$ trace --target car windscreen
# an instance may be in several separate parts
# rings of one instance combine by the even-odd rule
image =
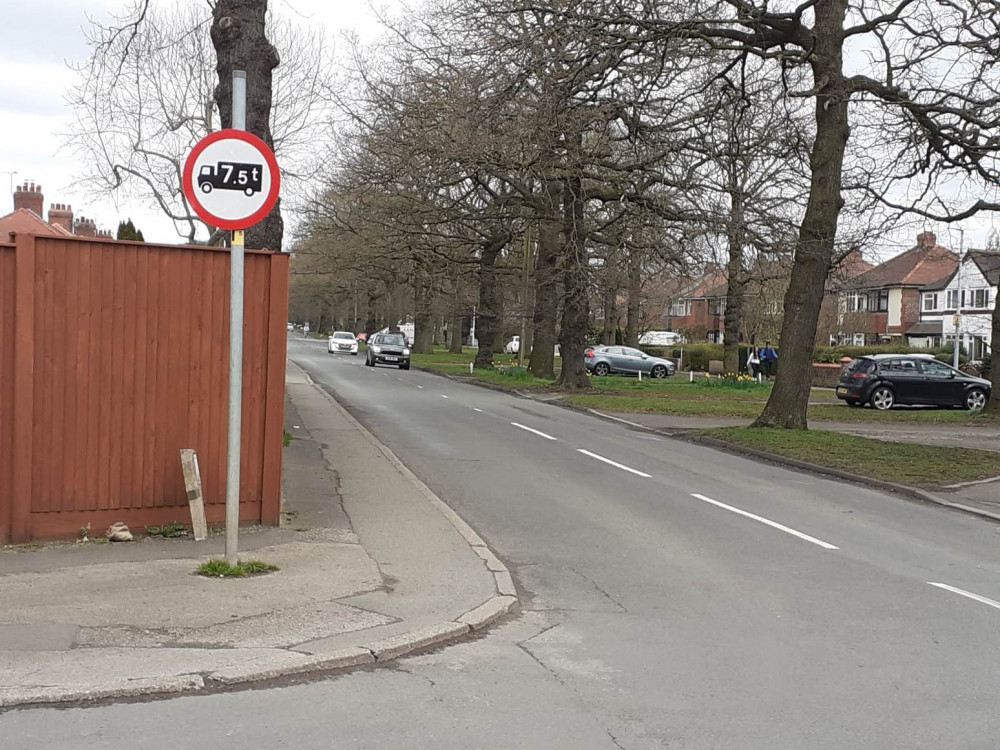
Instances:
[[[353,334],[346,332],[336,332],[332,335],[334,339],[341,339],[352,340],[355,338]]]
[[[378,343],[382,345],[395,346],[405,346],[405,342],[403,336],[398,334],[386,334],[381,336]]]

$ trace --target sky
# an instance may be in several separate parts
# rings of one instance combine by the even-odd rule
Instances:
[[[119,221],[130,217],[148,240],[173,243],[181,241],[171,223],[150,206],[120,196],[116,201],[90,193],[85,186],[74,183],[81,171],[77,156],[65,145],[65,135],[73,126],[72,113],[64,97],[76,78],[68,63],[86,61],[88,54],[84,32],[89,17],[103,22],[128,8],[132,0],[4,0],[5,35],[0,50],[0,216],[12,209],[11,187],[29,180],[42,185],[46,206],[51,203],[71,203],[76,214],[95,219],[99,227],[114,231]],[[271,0],[271,7],[276,12],[322,28],[332,41],[342,31],[353,30],[365,41],[373,41],[380,31],[374,13],[366,0]],[[1000,221],[989,214],[957,225],[914,224],[863,249],[871,261],[884,259],[913,246],[917,231],[935,231],[941,244],[958,250],[961,243],[959,229],[964,229],[964,248],[984,246],[990,229]],[[205,0],[152,0],[157,3],[201,3]],[[375,0],[377,7],[395,6],[399,0]]]
[[[12,187],[27,181],[42,185],[46,213],[51,203],[71,203],[75,215],[95,219],[99,227],[115,232],[119,221],[130,217],[148,240],[172,243],[181,241],[171,223],[150,206],[121,197],[115,202],[107,198],[96,198],[83,186],[73,184],[81,171],[77,156],[65,145],[65,135],[73,125],[73,117],[65,98],[76,77],[68,63],[86,61],[88,54],[84,31],[89,18],[105,23],[131,6],[131,0],[3,0],[4,40],[0,47],[0,216],[13,209]],[[332,40],[341,31],[355,30],[363,40],[374,39],[379,31],[374,12],[365,0],[270,0],[275,11],[324,28]],[[173,0],[153,0],[161,4]],[[199,0],[176,0],[194,3]]]

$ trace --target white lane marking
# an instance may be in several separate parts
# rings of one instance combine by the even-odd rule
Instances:
[[[726,504],[697,493],[692,493],[693,497],[738,514],[752,519],[822,547],[829,550],[838,550],[838,547],[816,538],[795,530],[782,524],[772,521],[763,517]]]
[[[1000,602],[987,598],[977,594],[954,587],[946,584],[934,582],[928,582],[929,585],[960,595],[1000,610]]]
[[[419,389],[424,389],[424,387],[420,385],[415,386]]]
[[[620,469],[645,478],[651,478],[651,475],[637,470],[624,465],[584,449],[576,449],[581,453],[596,459]]]
[[[483,410],[478,408],[473,407],[474,411],[482,413]]]
[[[637,439],[649,440],[654,441],[661,441],[661,438],[655,436],[649,435],[633,435]]]
[[[537,435],[549,440],[554,441],[558,439],[545,433],[516,422],[510,422],[511,425],[521,429]]]
[[[448,400],[449,396],[442,394],[441,393],[441,397]]]
[[[400,382],[404,382],[404,379],[402,378],[397,377],[397,380]]]

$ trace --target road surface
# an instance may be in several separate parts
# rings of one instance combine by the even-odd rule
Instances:
[[[20,711],[0,716],[0,744],[5,748],[308,748],[497,748],[773,750],[777,748],[996,748],[1000,739],[1000,538],[995,524],[850,485],[840,484],[645,433],[550,404],[451,381],[429,373],[365,367],[363,357],[329,356],[323,342],[292,338],[289,356],[338,398],[489,542],[510,567],[524,595],[524,612],[485,636],[396,664],[303,685],[92,709]]]

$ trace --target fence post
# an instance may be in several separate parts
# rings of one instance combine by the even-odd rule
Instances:
[[[266,391],[265,417],[263,441],[263,465],[261,507],[261,524],[277,524],[280,519],[281,506],[281,477],[283,438],[287,334],[287,313],[289,278],[288,255],[281,253],[274,253],[269,256],[269,275],[267,332]]]
[[[28,542],[31,536],[32,480],[33,465],[34,379],[34,342],[35,236],[28,234],[18,234],[15,238],[14,304],[14,349],[13,376],[14,394],[12,439],[13,443],[12,508],[11,513],[11,540],[15,543]]]

